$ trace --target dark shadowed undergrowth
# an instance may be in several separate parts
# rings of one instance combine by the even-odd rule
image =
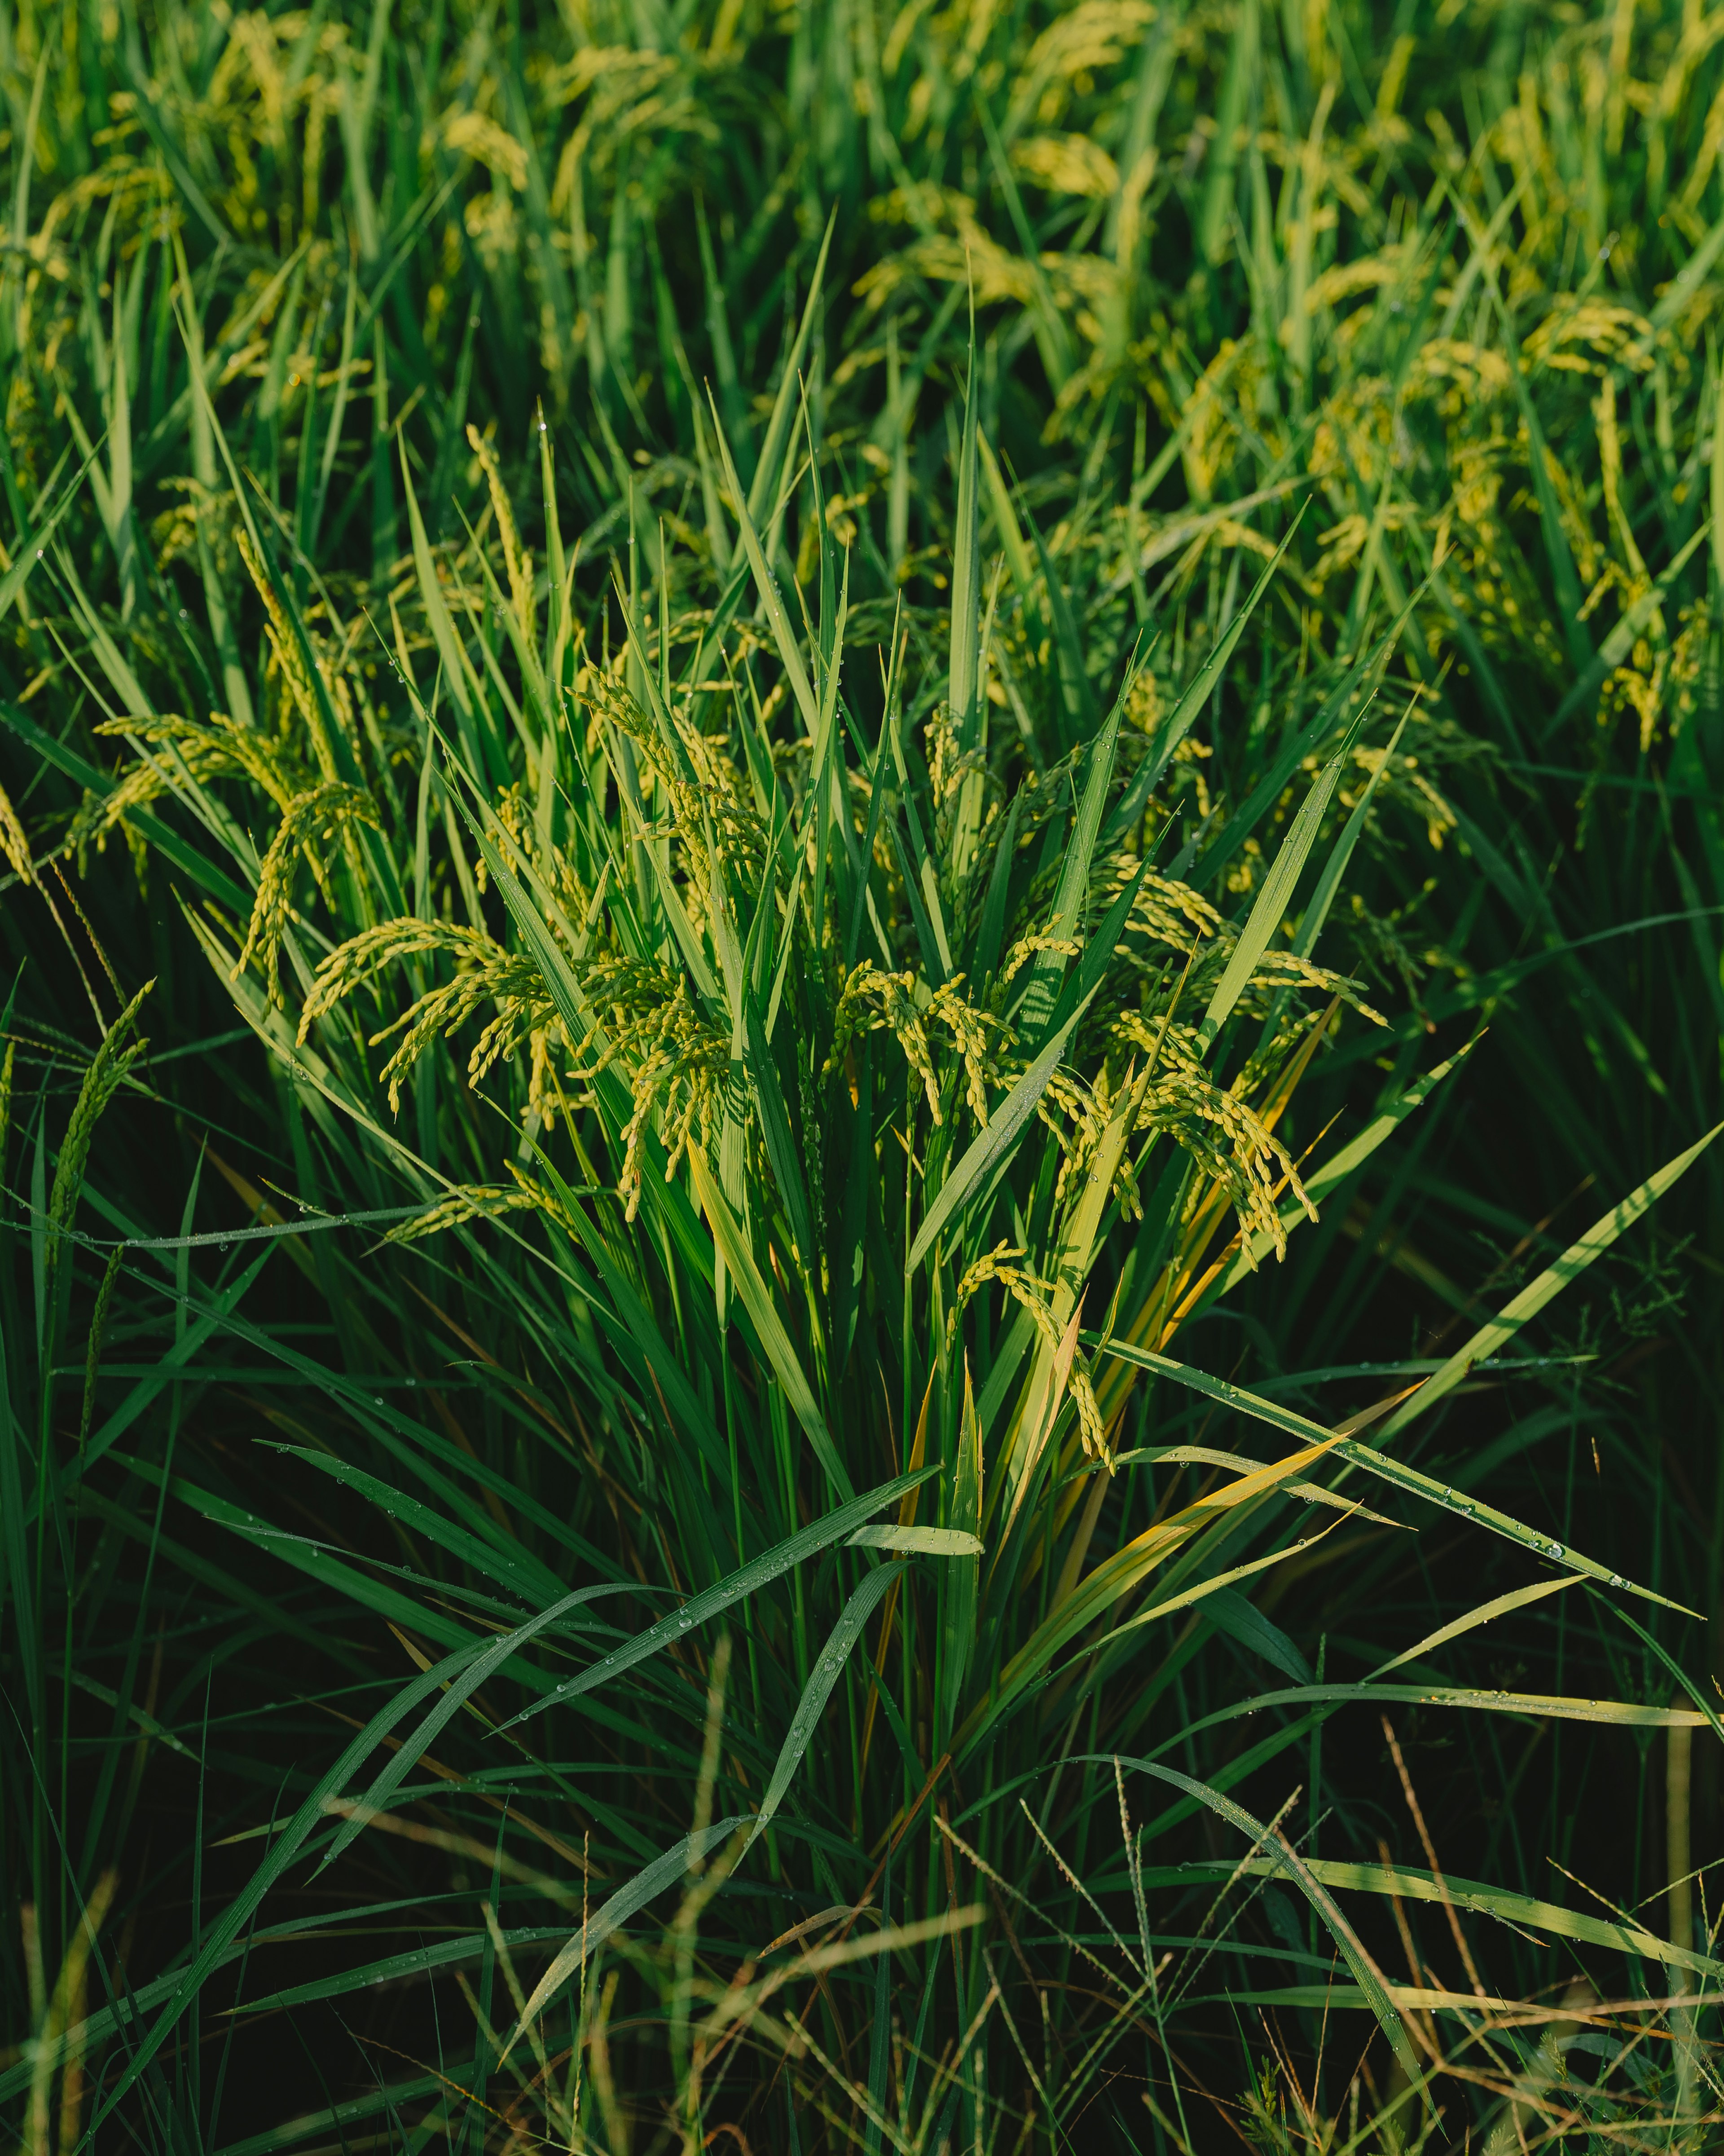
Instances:
[[[8,967],[0,1281],[5,2128],[24,2149],[902,2149],[1588,2147],[1698,2150],[1715,2138],[1719,1555],[1719,988],[1724,18],[1698,8],[796,7],[20,10],[0,23],[7,214],[0,665]]]

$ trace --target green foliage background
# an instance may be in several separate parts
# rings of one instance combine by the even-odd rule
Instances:
[[[1704,2141],[1712,2107],[1705,2009],[1603,2017],[1576,2049],[1578,1993],[1657,1997],[1717,1974],[1704,1873],[1718,1827],[1718,1167],[1706,1153],[1523,1335],[1518,1292],[1721,1118],[1723,17],[1698,7],[1326,6],[576,7],[18,9],[2,21],[6,539],[0,580],[8,974],[3,1324],[7,1903],[0,2085],[30,2150],[117,2138],[253,2152],[334,2137],[686,2147],[729,2122],[759,2147],[1207,2143],[1237,2125],[1270,2147],[1537,2132]],[[587,1914],[641,1877],[664,1898],[633,1903],[541,2014],[528,1995]],[[626,1639],[649,1644],[608,1686],[504,1724]],[[1234,1878],[1277,1816],[1305,1870]],[[680,1844],[776,1791],[770,1835]],[[968,1149],[1017,1101],[1018,1143],[964,1180]],[[1375,1405],[1347,1466],[1298,1447]],[[1542,2003],[1519,2034],[1465,2005],[1473,1991]],[[887,1485],[860,1546],[818,1522]],[[823,1910],[793,1974],[761,1949]],[[1367,1519],[1300,1510],[1309,1474]],[[1187,1778],[1116,1783],[1116,1752]]]

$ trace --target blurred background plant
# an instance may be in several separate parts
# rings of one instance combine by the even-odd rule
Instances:
[[[277,12],[25,6],[3,19],[7,542],[0,568],[8,896],[5,1557],[7,2096],[31,2150],[92,2135],[249,2150],[341,2136],[674,2146],[728,2126],[757,2146],[1354,2142],[1706,2138],[1717,1779],[1710,1635],[1719,1607],[1717,1168],[1707,1153],[1535,1330],[1444,1364],[1589,1224],[1718,1122],[1723,407],[1717,391],[1723,16],[1668,8],[769,8]],[[1321,1476],[1374,1509],[1314,1539],[1291,1446],[1373,1408],[1383,1454],[1434,1486]],[[418,1666],[463,1702],[333,1763]],[[575,1661],[647,1638],[615,1681],[495,1734]],[[474,1656],[578,1587],[617,1594],[483,1667]],[[776,1822],[747,1861],[713,1823],[777,1788]],[[1560,1594],[1578,1554],[1665,1602]],[[584,1915],[591,1948],[542,2011],[530,1994]],[[1081,1761],[1160,1753],[1207,1796]],[[1426,1419],[1382,1404],[1440,1367],[1456,1382]],[[1259,1881],[1286,1832],[1301,1893]],[[1424,1640],[1399,1691],[1360,1676]],[[1431,1638],[1527,1586],[1490,1630]]]

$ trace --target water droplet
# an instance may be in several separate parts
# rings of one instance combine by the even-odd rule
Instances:
[[[691,1620],[685,1615],[679,1618],[679,1630],[685,1630],[689,1629]]]
[[[1553,1558],[1560,1559],[1564,1554],[1563,1546],[1558,1543],[1552,1542],[1549,1546],[1549,1555]]]
[[[375,1404],[381,1405],[384,1404],[382,1396],[377,1395],[373,1397]]]
[[[1610,1576],[1610,1585],[1614,1588],[1620,1588],[1624,1584],[1621,1577],[1613,1573]]]
[[[222,1254],[226,1254],[229,1247],[228,1242],[224,1239],[218,1243],[218,1251]]]

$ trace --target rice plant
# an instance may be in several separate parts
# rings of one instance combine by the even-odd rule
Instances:
[[[23,11],[7,35],[13,242],[8,260],[8,932],[28,965],[8,1017],[8,1686],[19,1738],[8,1819],[9,2101],[31,2148],[102,2133],[276,2147],[285,2131],[689,2146],[727,2125],[762,2146],[1193,2143],[1229,2121],[1268,2146],[1583,2133],[1689,2141],[1707,2132],[1706,1844],[1712,1719],[1677,1601],[1717,1606],[1705,1465],[1608,1389],[1696,1287],[1693,1260],[1618,1237],[1716,1173],[1704,773],[1717,700],[1710,20],[1229,16],[1111,9],[457,21]],[[1657,1918],[1577,1901],[1566,1790],[1633,1757],[1615,1893],[1671,1886]],[[1473,1880],[1445,1872],[1418,1794],[1433,1770],[1497,1804]],[[251,2066],[280,2025],[311,2030],[291,2066]],[[1515,1336],[1587,1270],[1532,1354]],[[1451,1529],[1417,1578],[1409,1527]]]
[[[1624,1584],[1583,1553],[1424,1476],[1353,1433],[1386,1416],[1391,1432],[1511,1336],[1689,1164],[1695,1147],[1609,1217],[1424,1384],[1335,1430],[1205,1375],[1169,1354],[1183,1324],[1269,1260],[1424,1099],[1440,1067],[1387,1104],[1362,1134],[1301,1168],[1276,1134],[1326,1034],[1384,1022],[1314,955],[1362,819],[1342,829],[1290,947],[1280,935],[1390,640],[1341,675],[1315,726],[1337,740],[1259,891],[1230,923],[1183,878],[1198,846],[1157,790],[1229,655],[1224,642],[1164,712],[1129,662],[1101,726],[1035,757],[993,669],[1003,553],[981,595],[983,440],[971,402],[960,446],[947,636],[894,623],[875,680],[847,690],[848,560],[824,510],[812,418],[788,367],[757,479],[785,549],[792,492],[814,534],[812,591],[774,570],[720,426],[726,588],[685,612],[668,536],[644,578],[639,543],[594,633],[572,613],[548,451],[545,600],[506,493],[490,478],[499,576],[484,546],[439,563],[408,487],[420,633],[368,666],[331,597],[309,616],[244,506],[233,546],[256,584],[269,651],[249,734],[139,709],[106,723],[136,760],[89,793],[71,845],[172,803],[227,853],[193,852],[205,890],[187,922],[256,1035],[307,1135],[295,1204],[333,1184],[484,1314],[485,1361],[545,1435],[508,1476],[366,1391],[434,1383],[409,1329],[348,1311],[346,1370],[316,1373],[351,1430],[283,1460],[342,1486],[397,1525],[406,1562],[385,1568],[413,1593],[235,1506],[220,1490],[128,1457],[140,1475],[272,1553],[341,1584],[420,1662],[274,1836],[131,2043],[108,2108],[146,2082],[203,1984],[295,1858],[317,1850],[321,1872],[411,1798],[410,1778],[465,1704],[581,1824],[583,1898],[603,1902],[542,1969],[515,1972],[547,1933],[500,1928],[499,1844],[488,1931],[248,2001],[251,2013],[345,1996],[380,1978],[501,1953],[515,2011],[509,2031],[483,1982],[469,2099],[514,2064],[523,2097],[581,2033],[564,2027],[605,1938],[708,1859],[832,1920],[879,1905],[877,2029],[899,2000],[886,1945],[912,1970],[895,2062],[882,2036],[862,2084],[864,2116],[900,2133],[983,2132],[989,2010],[1019,1980],[961,1932],[988,1913],[976,1878],[1046,1920],[1025,1890],[1044,1866],[1075,1881],[1050,1818],[1080,1838],[1124,1774],[1178,1794],[1127,1837],[1128,1874],[1142,1908],[1142,1846],[1203,1806],[1285,1867],[1330,1931],[1413,2090],[1424,2083],[1400,2009],[1324,1883],[1281,1835],[1224,1793],[1308,1739],[1330,1702],[1362,1699],[1527,1711],[1644,1727],[1703,1724],[1703,1713],[1633,1704],[1316,1679],[1292,1641],[1239,1591],[1359,1517],[1390,1522],[1330,1478],[1362,1473],[1565,1568],[1510,1602],[1587,1578]],[[1274,1733],[1195,1779],[1166,1755],[1189,1752],[1189,1725],[1157,1728],[1189,1650],[1206,1635],[1185,1613],[1220,1611],[1293,1681]],[[743,2037],[821,2057],[819,2034],[766,2013],[684,1948],[664,2035],[682,2133],[700,2135]],[[45,1371],[85,1137],[136,1045],[136,998],[90,1068],[40,1231]],[[1157,1987],[1146,1912],[1137,1984],[1097,2031],[1047,2055],[1024,2130],[1056,2132]],[[1147,1372],[1304,1440],[1269,1460],[1164,1438]],[[249,1193],[263,1248],[222,1269],[214,1322],[291,1367],[308,1364],[239,1299],[293,1221]],[[130,1404],[90,1434],[71,1468],[79,1490],[117,1445]],[[618,1805],[604,1784],[669,1767],[665,1800]],[[646,1630],[589,1604],[644,1597]],[[1221,1710],[1223,1723],[1262,1711],[1263,1695]]]

